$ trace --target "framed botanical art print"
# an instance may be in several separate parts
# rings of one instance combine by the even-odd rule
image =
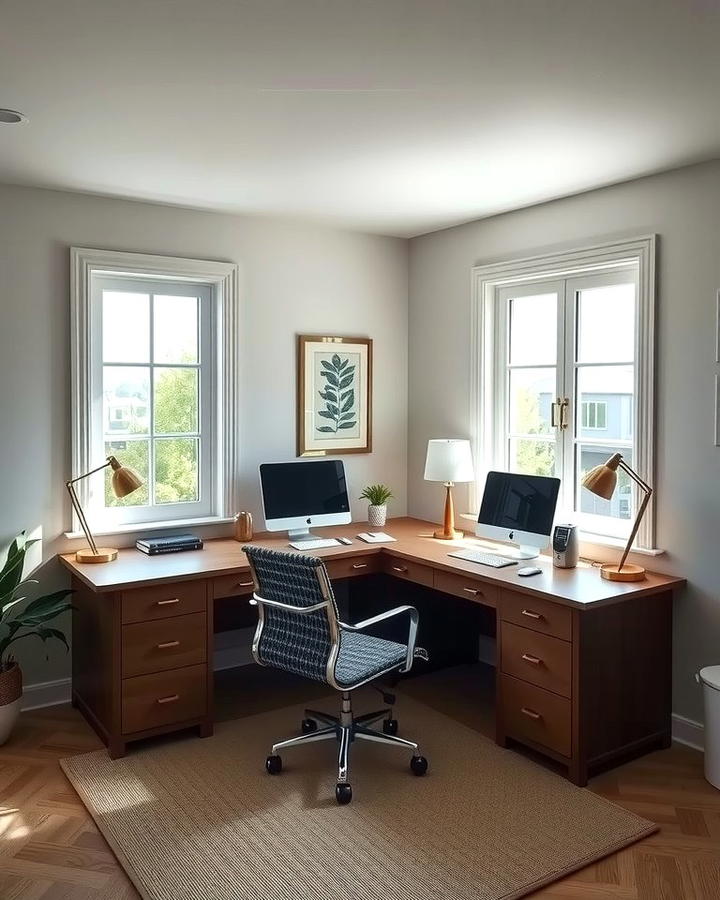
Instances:
[[[304,456],[370,452],[372,448],[372,339],[313,335],[298,335],[297,455]]]

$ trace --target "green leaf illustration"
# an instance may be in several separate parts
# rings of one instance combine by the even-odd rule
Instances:
[[[341,412],[344,413],[348,412],[348,410],[352,409],[354,401],[354,396],[351,390],[350,396],[346,399],[341,408]]]
[[[317,431],[323,433],[334,433],[335,431],[336,430],[328,426],[320,426],[316,428]]]
[[[317,411],[318,416],[330,421],[331,425],[316,426],[315,430],[319,433],[327,434],[356,427],[357,423],[357,413],[354,409],[355,399],[355,391],[353,385],[356,366],[350,364],[350,357],[342,358],[338,353],[334,353],[331,358],[331,362],[321,359],[321,367],[320,376],[326,379],[326,383],[323,389],[318,391],[318,395],[325,403],[325,408]]]
[[[345,360],[344,360],[339,367],[338,371],[341,372],[347,366],[349,362],[349,358]]]
[[[336,371],[339,371],[341,367],[341,360],[338,354],[334,354],[332,358],[332,362],[333,366]]]
[[[333,372],[324,371],[319,374],[327,379],[328,383],[334,387],[338,387],[338,378]]]
[[[348,387],[353,381],[354,376],[350,375],[344,375],[339,383],[339,387],[342,391],[342,389]]]
[[[341,422],[338,426],[339,429],[345,429],[355,427],[356,423],[357,422],[351,421],[353,422]]]
[[[335,367],[325,360],[321,360],[321,366],[325,368],[326,370],[333,371]]]
[[[337,417],[333,413],[327,410],[319,410],[318,413],[319,416],[325,418],[334,420]]]

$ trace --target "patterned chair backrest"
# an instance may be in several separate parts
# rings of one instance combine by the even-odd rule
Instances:
[[[327,682],[327,667],[333,648],[333,631],[338,634],[338,611],[323,561],[314,557],[246,545],[243,549],[250,561],[258,586],[256,593],[258,597],[292,606],[310,607],[329,599],[328,607],[309,613],[300,613],[281,610],[268,604],[258,604],[259,616],[258,630],[255,637],[255,654],[258,662],[323,682]],[[327,598],[323,593],[319,579],[320,572],[327,587]]]

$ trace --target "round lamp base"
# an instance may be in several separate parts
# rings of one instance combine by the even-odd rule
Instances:
[[[452,531],[451,533],[447,533],[443,531],[437,531],[433,533],[433,538],[440,540],[459,540],[464,536],[462,531]]]
[[[76,552],[76,561],[80,563],[104,563],[112,561],[116,559],[118,555],[117,549],[100,547],[95,554],[89,547]]]
[[[601,567],[601,577],[607,580],[629,582],[642,580],[646,577],[644,568],[640,566],[626,563],[620,570],[617,565],[612,565],[608,564]]]

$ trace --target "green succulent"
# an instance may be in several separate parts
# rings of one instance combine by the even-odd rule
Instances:
[[[367,499],[371,505],[380,506],[385,505],[393,496],[391,489],[382,484],[366,486],[360,496],[360,499]]]
[[[23,593],[28,586],[39,583],[33,579],[22,579],[26,552],[36,541],[28,541],[23,531],[11,543],[4,563],[0,572],[0,671],[7,669],[15,660],[9,650],[14,643],[27,637],[38,637],[45,643],[52,638],[61,641],[69,652],[67,640],[63,632],[46,624],[72,607],[65,600],[73,591],[65,589],[36,597],[23,606],[28,597]]]

